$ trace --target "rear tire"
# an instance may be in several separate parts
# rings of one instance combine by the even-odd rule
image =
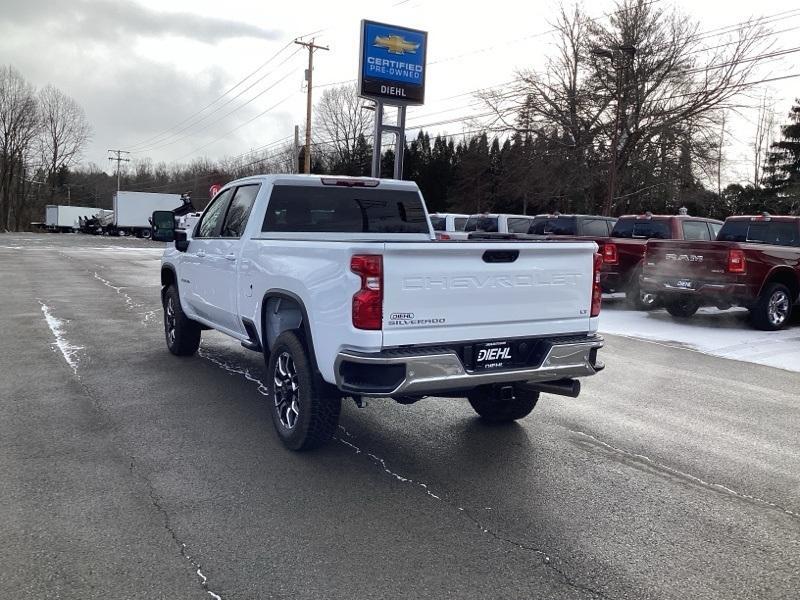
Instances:
[[[650,311],[659,307],[660,303],[659,297],[654,293],[642,291],[639,282],[641,271],[637,270],[633,275],[626,291],[626,300],[630,307],[636,310],[643,311]]]
[[[290,450],[301,451],[314,449],[329,441],[337,429],[341,407],[341,394],[335,387],[325,382],[312,366],[305,344],[295,332],[287,331],[280,334],[272,346],[267,362],[267,384],[271,415],[276,432],[284,445]]]
[[[771,283],[765,287],[751,311],[751,319],[754,326],[758,329],[768,331],[775,331],[784,327],[789,321],[792,310],[793,299],[788,287],[780,283]]]
[[[177,287],[172,283],[164,293],[164,319],[165,337],[168,349],[176,356],[193,356],[199,348],[201,337],[201,325],[185,316],[181,308],[180,299]]]
[[[470,391],[468,395],[469,403],[478,415],[485,421],[489,423],[506,423],[524,418],[533,410],[539,400],[539,392],[522,389],[520,386],[514,386],[514,398],[510,400],[505,400],[499,397],[499,390],[491,386],[487,386]]]
[[[671,316],[680,319],[687,319],[692,317],[700,308],[700,302],[693,298],[689,297],[678,297],[665,302],[665,307]]]

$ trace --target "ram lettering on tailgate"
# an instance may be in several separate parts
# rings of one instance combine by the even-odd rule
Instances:
[[[580,284],[583,274],[576,272],[541,272],[513,275],[498,275],[426,276],[405,277],[401,288],[405,291],[450,289],[452,290],[463,289],[467,290],[474,289],[501,288],[576,286]]]
[[[681,254],[667,253],[664,258],[667,260],[682,262],[703,262],[704,258],[702,255],[686,254]]]

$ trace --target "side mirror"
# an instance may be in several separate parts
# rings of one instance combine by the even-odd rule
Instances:
[[[175,241],[175,214],[171,211],[154,211],[151,218],[152,228],[152,239],[156,241],[169,242]]]
[[[183,252],[187,252],[189,245],[189,241],[187,238],[187,234],[185,230],[178,230],[174,232],[175,246],[178,251]]]

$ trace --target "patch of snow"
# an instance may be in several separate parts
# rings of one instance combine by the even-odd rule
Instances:
[[[78,365],[77,352],[84,348],[74,345],[65,338],[63,325],[67,322],[52,315],[50,308],[40,300],[39,301],[44,318],[56,340],[52,345],[59,350],[75,375],[77,375]]]
[[[692,350],[715,356],[800,372],[800,328],[792,324],[786,329],[774,332],[759,331],[752,328],[747,319],[747,311],[743,309],[721,311],[715,308],[703,308],[693,318],[682,321],[674,319],[663,309],[647,312],[620,309],[612,302],[605,303],[600,316],[600,332],[609,334],[647,340]]]

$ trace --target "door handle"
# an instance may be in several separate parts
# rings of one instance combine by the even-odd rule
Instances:
[[[225,255],[225,258],[230,261],[235,261],[236,259],[236,255],[232,253]]]
[[[202,257],[201,258],[206,256],[206,254],[204,250],[198,250],[196,254],[198,257]]]

